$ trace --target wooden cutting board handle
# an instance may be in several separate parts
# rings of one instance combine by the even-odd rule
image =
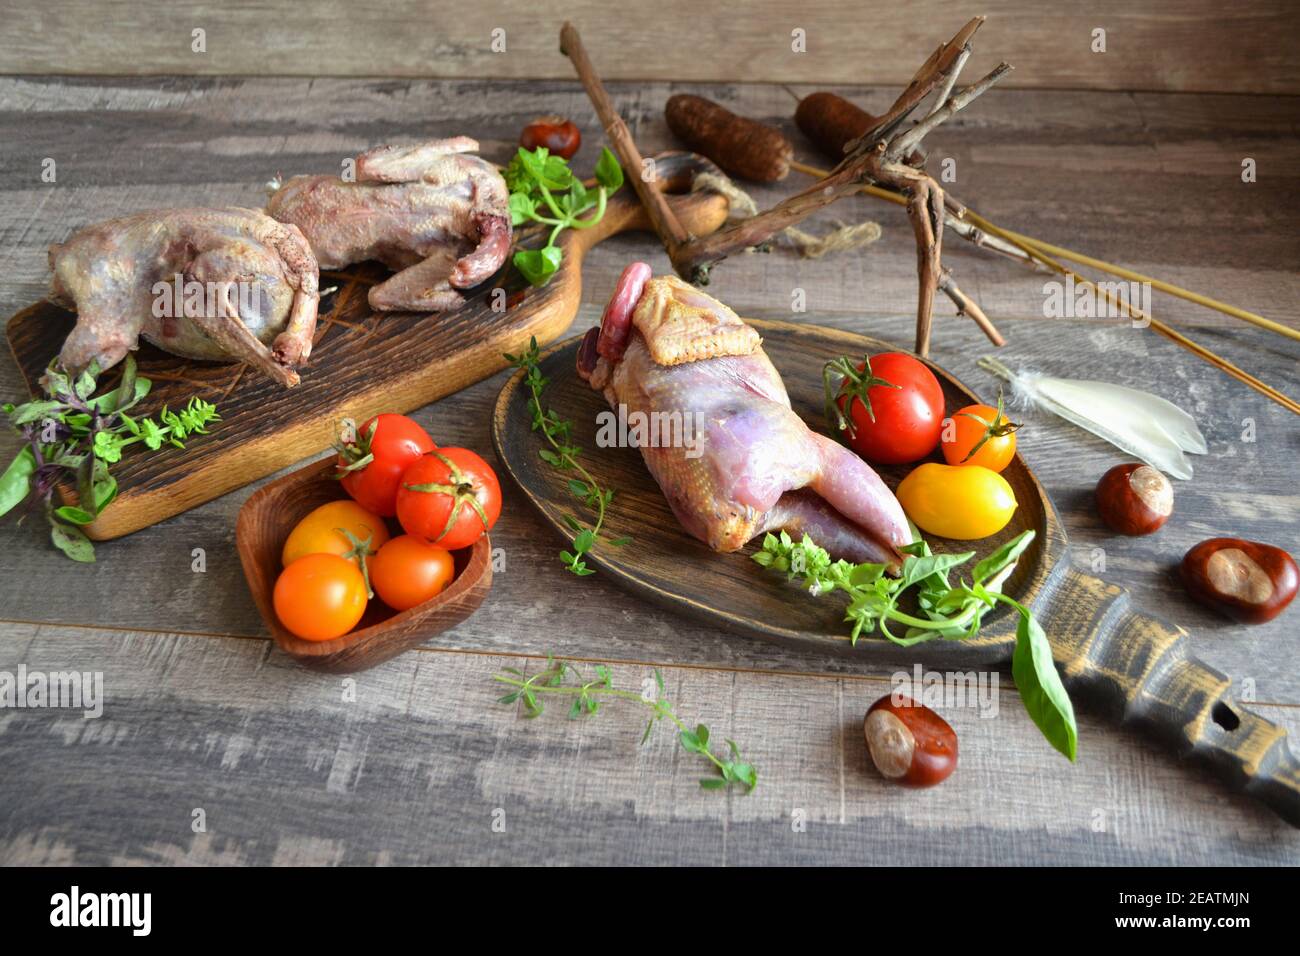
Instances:
[[[1141,727],[1180,755],[1206,764],[1233,789],[1241,790],[1263,802],[1293,826],[1300,827],[1300,763],[1288,747],[1286,730],[1242,707],[1231,695],[1231,679],[1190,654],[1187,631],[1134,608],[1127,590],[1069,568],[1043,606],[1048,609],[1041,617],[1068,689],[1095,702],[1123,724]]]

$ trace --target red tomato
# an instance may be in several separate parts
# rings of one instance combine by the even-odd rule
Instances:
[[[402,535],[387,542],[369,562],[370,579],[375,591],[385,604],[399,611],[409,609],[439,594],[454,578],[454,566],[451,554],[443,548],[411,535]]]
[[[402,477],[396,501],[397,517],[406,532],[450,550],[469,546],[494,525],[501,511],[501,493],[497,478],[491,467],[475,452],[461,448],[442,448],[423,456],[410,465]]]
[[[318,553],[298,558],[281,573],[274,586],[273,603],[276,615],[282,625],[300,638],[311,641],[331,640],[349,632],[363,616],[367,603],[367,591],[362,573],[354,563],[336,554]]]
[[[869,461],[886,464],[908,463],[921,459],[934,450],[940,440],[944,408],[943,391],[933,373],[919,360],[901,353],[884,353],[858,365],[855,374],[845,377],[836,400],[840,414],[849,421],[844,433],[850,446]]]
[[[342,434],[337,447],[340,453],[338,462],[345,491],[364,508],[383,517],[393,517],[396,513],[396,494],[402,474],[411,463],[437,447],[425,430],[410,418],[396,414],[382,414],[372,418],[351,435]],[[352,423],[346,419],[342,431],[347,431]]]

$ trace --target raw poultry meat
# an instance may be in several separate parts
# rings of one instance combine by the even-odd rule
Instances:
[[[276,190],[268,203],[267,212],[280,221],[297,225],[306,236],[322,268],[332,269],[371,259],[380,261],[398,273],[369,290],[369,305],[378,310],[442,311],[458,308],[464,301],[459,291],[482,283],[502,266],[512,245],[508,190],[500,173],[488,162],[472,154],[479,144],[466,136],[408,146],[380,146],[355,158],[355,183],[331,176],[297,176]]]
[[[318,304],[318,268],[309,246],[299,230],[251,209],[228,207],[153,210],[90,225],[48,251],[52,276],[51,299],[78,312],[77,322],[58,356],[65,369],[77,371],[96,361],[101,370],[111,367],[136,347],[140,336],[171,353],[197,359],[246,362],[287,387],[299,383],[295,370],[310,354]]]
[[[649,265],[636,262],[624,270],[598,328],[589,331],[578,352],[578,373],[616,409],[622,404],[629,419],[635,412],[674,415],[698,423],[694,448],[641,446],[642,456],[684,529],[719,552],[735,551],[758,534],[779,529],[810,536],[837,557],[897,565],[899,548],[912,540],[902,507],[876,473],[854,453],[810,428],[793,412],[781,377],[764,352],[757,332],[721,303],[673,276],[652,279]]]

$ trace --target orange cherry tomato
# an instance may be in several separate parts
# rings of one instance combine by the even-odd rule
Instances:
[[[317,553],[303,556],[289,564],[277,579],[274,589],[273,602],[276,615],[282,625],[300,638],[311,641],[324,641],[334,639],[352,630],[361,618],[367,605],[367,589],[362,573],[352,561],[335,554]]]
[[[1014,457],[1016,449],[1016,429],[1021,426],[1006,419],[1002,409],[980,404],[963,407],[944,423],[941,435],[941,448],[945,459],[949,465],[977,465],[995,472],[1002,472]]]
[[[389,532],[383,519],[350,500],[340,500],[324,504],[312,511],[295,526],[286,540],[282,552],[282,564],[287,566],[305,555],[323,553],[346,556],[355,549],[343,531],[349,532],[360,542],[370,539],[370,553],[377,551],[389,538]]]
[[[408,609],[424,602],[441,593],[455,576],[452,556],[447,550],[410,535],[401,535],[387,542],[369,562],[370,579],[375,592],[390,607],[399,611]]]

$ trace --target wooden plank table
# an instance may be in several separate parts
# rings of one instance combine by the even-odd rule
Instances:
[[[103,671],[106,701],[99,721],[61,710],[0,710],[0,863],[230,863],[522,862],[597,863],[1297,863],[1300,833],[1132,733],[1081,713],[1079,762],[1072,767],[1046,746],[1003,673],[997,718],[949,712],[962,739],[961,770],[937,790],[911,793],[885,784],[869,765],[859,730],[866,705],[888,691],[891,672],[736,638],[647,606],[595,577],[577,582],[554,559],[559,544],[510,487],[494,540],[505,560],[487,604],[466,625],[350,682],[301,670],[272,647],[245,589],[233,545],[234,517],[252,486],[130,537],[101,545],[96,566],[76,566],[52,550],[39,523],[0,525],[0,669]],[[261,184],[276,174],[336,170],[343,157],[392,138],[472,133],[500,161],[524,121],[541,112],[569,113],[588,131],[598,127],[576,82],[0,78],[0,309],[6,316],[45,292],[45,247],[84,223],[155,205],[262,202]],[[998,90],[933,139],[932,159],[956,158],[956,194],[996,222],[1169,279],[1297,326],[1300,171],[1293,103],[1287,98]],[[1152,539],[1116,539],[1101,528],[1089,503],[1093,483],[1120,456],[1104,443],[1054,419],[1029,413],[1020,445],[1064,515],[1077,563],[1131,589],[1138,603],[1191,629],[1196,653],[1234,678],[1236,693],[1267,717],[1300,733],[1300,670],[1295,666],[1295,614],[1255,629],[1230,625],[1187,603],[1172,569],[1194,541],[1225,532],[1297,548],[1296,419],[1157,336],[1112,322],[1042,319],[1043,275],[949,239],[946,260],[1007,336],[1005,362],[1133,384],[1167,396],[1199,417],[1210,446],[1192,481],[1178,483],[1176,519]],[[785,249],[724,262],[710,290],[744,314],[790,319],[796,289],[807,295],[802,320],[858,330],[910,347],[915,296],[914,247],[903,215],[866,198],[839,205],[815,222],[876,217],[885,237],[866,251],[810,262]],[[663,729],[639,748],[642,713],[611,705],[591,720],[521,719],[489,678],[502,666],[540,667],[547,653],[611,663],[615,681],[634,688],[658,665],[679,712],[739,741],[761,775],[754,794],[701,792],[701,768]],[[1293,396],[1298,393],[1294,344],[1160,295],[1155,312]],[[504,374],[414,414],[440,441],[490,452],[488,415]],[[933,356],[991,399],[997,390],[973,361],[990,350],[977,329],[939,303]],[[653,239],[626,236],[597,249],[587,261],[585,306],[573,331],[591,326],[619,269],[634,255],[668,269]],[[671,85],[612,85],[619,105],[647,153],[672,145],[660,112]],[[799,88],[734,84],[702,89],[740,111],[787,125]],[[9,356],[0,361],[0,397],[18,397],[21,385]],[[868,110],[890,99],[884,90],[849,90]],[[1259,183],[1240,182],[1244,156],[1257,159]],[[57,184],[41,182],[44,158],[56,160]],[[793,183],[753,192],[765,204]],[[204,549],[206,571],[192,571],[192,549]]]

